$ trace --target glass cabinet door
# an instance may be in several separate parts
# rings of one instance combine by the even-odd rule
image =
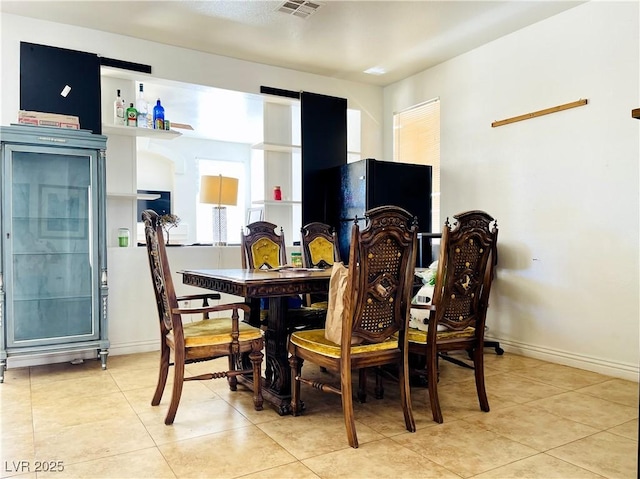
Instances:
[[[92,152],[86,150],[58,149],[51,147],[33,147],[9,146],[7,150],[12,189],[9,196],[10,228],[8,233],[10,258],[9,263],[11,281],[7,283],[8,297],[13,299],[7,305],[7,319],[10,324],[7,333],[7,346],[27,346],[34,343],[47,344],[59,342],[81,341],[97,338],[99,334],[96,318],[97,302],[95,291],[97,276],[96,225],[92,213],[93,206],[98,201],[91,185],[96,183]]]

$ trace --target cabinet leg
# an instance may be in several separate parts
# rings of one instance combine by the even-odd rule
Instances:
[[[4,360],[0,360],[0,383],[3,383],[4,381],[4,373],[6,369],[6,360],[2,359]]]
[[[106,349],[102,349],[99,351],[99,355],[101,362],[102,370],[106,370],[107,368],[107,362],[108,350]]]

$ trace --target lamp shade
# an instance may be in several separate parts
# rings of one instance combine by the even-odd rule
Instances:
[[[202,176],[200,188],[200,202],[209,204],[234,206],[237,205],[238,185],[238,178],[224,177],[219,175],[217,176]]]

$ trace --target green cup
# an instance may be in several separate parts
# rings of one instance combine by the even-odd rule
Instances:
[[[130,237],[129,230],[126,228],[120,228],[118,231],[118,241],[119,247],[128,247],[129,243],[129,235]]]

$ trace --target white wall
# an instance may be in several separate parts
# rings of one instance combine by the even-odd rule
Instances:
[[[441,101],[441,184],[442,218],[469,209],[484,209],[499,220],[499,265],[488,318],[490,334],[500,339],[503,346],[533,356],[637,380],[639,356],[639,179],[640,121],[631,118],[631,110],[640,106],[639,2],[591,2],[572,9],[385,88],[385,153],[391,158],[392,113],[437,96]],[[491,122],[582,99],[589,99],[585,106],[492,129]]]

